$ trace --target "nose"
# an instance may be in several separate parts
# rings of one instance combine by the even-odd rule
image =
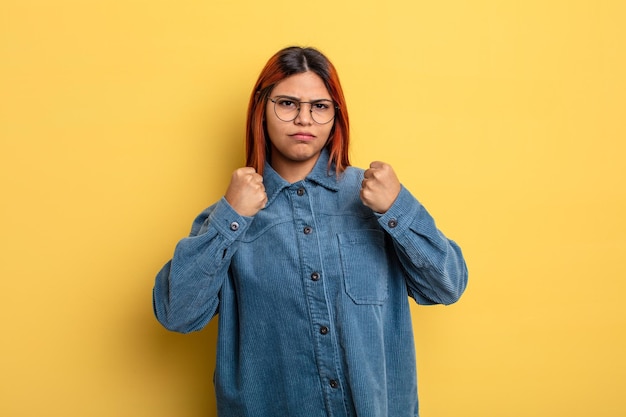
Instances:
[[[312,114],[312,108],[310,103],[301,103],[298,114],[294,120],[295,123],[301,125],[310,125],[313,123]],[[309,106],[308,108],[305,108],[305,104]]]

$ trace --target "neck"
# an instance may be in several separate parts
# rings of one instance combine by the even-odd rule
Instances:
[[[317,158],[313,158],[309,160],[301,162],[283,160],[274,158],[271,164],[273,169],[286,181],[292,184],[305,179],[313,169],[319,157]]]

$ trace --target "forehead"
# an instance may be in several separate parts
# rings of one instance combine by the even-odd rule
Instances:
[[[305,100],[314,99],[332,99],[321,77],[310,71],[306,72],[297,74],[288,77],[276,84],[272,92],[275,95],[283,95]]]

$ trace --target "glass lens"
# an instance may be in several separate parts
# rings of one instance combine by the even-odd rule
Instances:
[[[332,101],[328,100],[319,100],[321,101],[311,102],[311,113],[314,120],[315,121],[320,124],[325,124],[329,122],[334,118],[335,114],[335,107]]]
[[[299,113],[300,103],[292,99],[279,97],[274,100],[274,107],[277,117],[283,121],[291,121],[295,119]]]

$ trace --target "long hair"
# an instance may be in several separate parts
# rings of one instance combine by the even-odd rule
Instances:
[[[305,48],[292,46],[282,49],[269,59],[259,76],[251,95],[248,108],[246,126],[246,165],[255,168],[258,173],[262,174],[268,151],[268,139],[264,121],[266,102],[276,84],[292,75],[311,71],[322,79],[337,108],[333,126],[326,146],[330,154],[328,170],[334,162],[337,175],[350,165],[348,152],[349,144],[349,119],[345,100],[337,72],[331,62],[320,52],[313,48]]]

